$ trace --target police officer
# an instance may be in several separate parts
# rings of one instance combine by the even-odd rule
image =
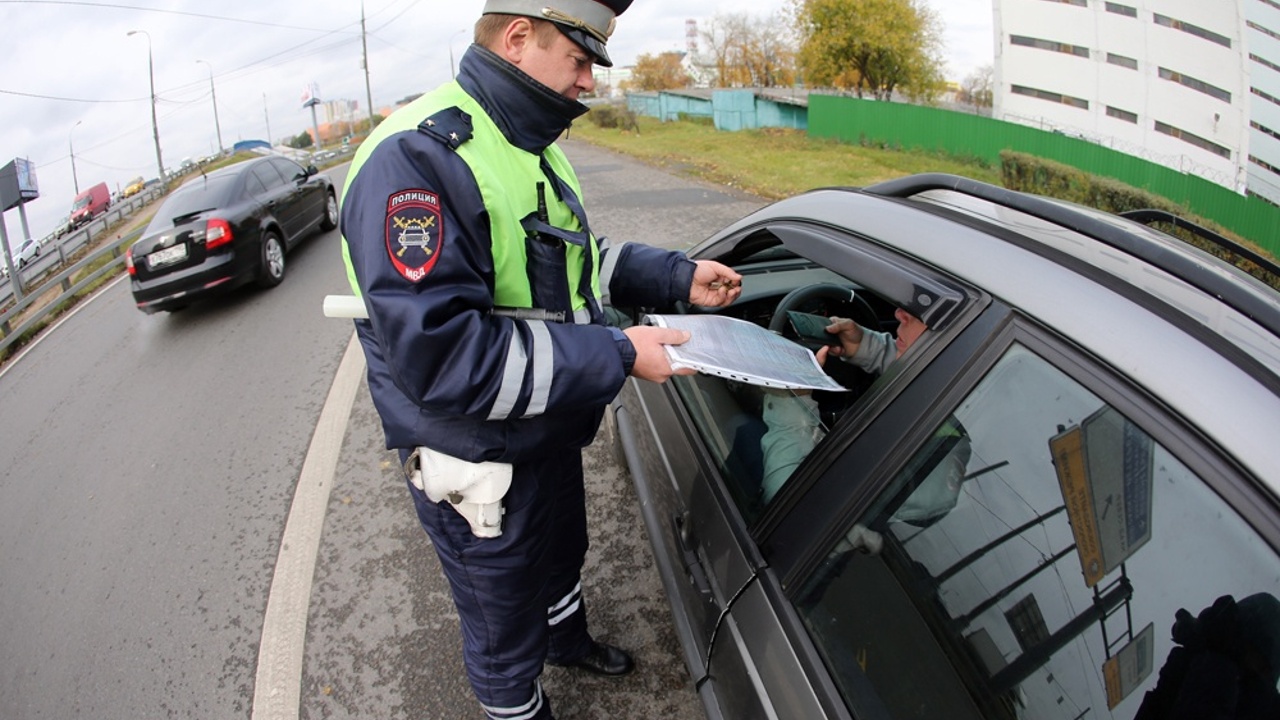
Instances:
[[[475,693],[488,716],[499,720],[550,718],[551,709],[538,681],[544,662],[606,675],[624,675],[634,667],[627,652],[590,637],[579,578],[587,542],[581,449],[592,441],[604,411],[628,375],[661,383],[673,373],[662,346],[687,340],[683,332],[641,325],[623,330],[607,326],[602,307],[610,295],[618,304],[663,306],[679,300],[717,307],[735,300],[742,277],[725,266],[638,244],[610,248],[590,230],[577,177],[554,140],[587,110],[576,98],[594,87],[592,64],[612,65],[605,48],[617,16],[632,0],[487,0],[473,44],[462,58],[457,78],[395,112],[365,140],[352,162],[342,205],[343,248],[349,279],[370,315],[355,325],[368,361],[368,384],[390,448],[400,451],[417,514],[436,549],[460,614],[466,668]]]

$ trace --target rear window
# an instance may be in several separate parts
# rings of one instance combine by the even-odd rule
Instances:
[[[208,210],[225,207],[230,203],[230,196],[238,176],[234,174],[196,179],[184,185],[176,191],[166,200],[149,225],[145,234],[149,234],[173,227],[177,218]]]

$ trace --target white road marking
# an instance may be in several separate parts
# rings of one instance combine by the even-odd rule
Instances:
[[[322,528],[343,439],[365,365],[363,352],[353,332],[321,413],[303,465],[283,535],[264,618],[252,707],[252,720],[296,720],[299,716],[301,680],[309,602]]]

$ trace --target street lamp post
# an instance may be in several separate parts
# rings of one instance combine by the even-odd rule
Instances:
[[[223,152],[223,146],[219,123],[215,89],[212,68],[211,64],[203,60],[197,60],[194,62],[205,64],[209,69],[210,86],[214,112],[215,126],[218,142],[218,155],[221,156]]]
[[[168,184],[162,158],[158,130],[158,123],[156,113],[156,100],[154,80],[154,71],[151,38],[145,30],[129,30],[127,35],[143,34],[147,37],[148,45],[148,61],[150,85],[151,111],[156,156],[160,183],[163,187]]]
[[[451,78],[456,80],[456,71],[455,67],[452,42],[458,35],[467,32],[466,28],[456,31],[451,37],[450,35],[449,46],[449,52],[451,71]]]
[[[75,165],[74,147],[72,141],[72,135],[75,128],[82,124],[82,120],[75,123],[69,132],[68,140],[72,174],[73,174],[73,184],[76,195],[79,195],[78,182]]]

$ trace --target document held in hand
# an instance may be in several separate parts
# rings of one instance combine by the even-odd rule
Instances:
[[[749,384],[778,388],[843,391],[847,390],[826,375],[813,353],[804,347],[751,322],[718,315],[645,315],[647,322],[652,325],[690,331],[690,338],[685,344],[664,346],[673,368],[693,368],[703,373],[735,380]]]

